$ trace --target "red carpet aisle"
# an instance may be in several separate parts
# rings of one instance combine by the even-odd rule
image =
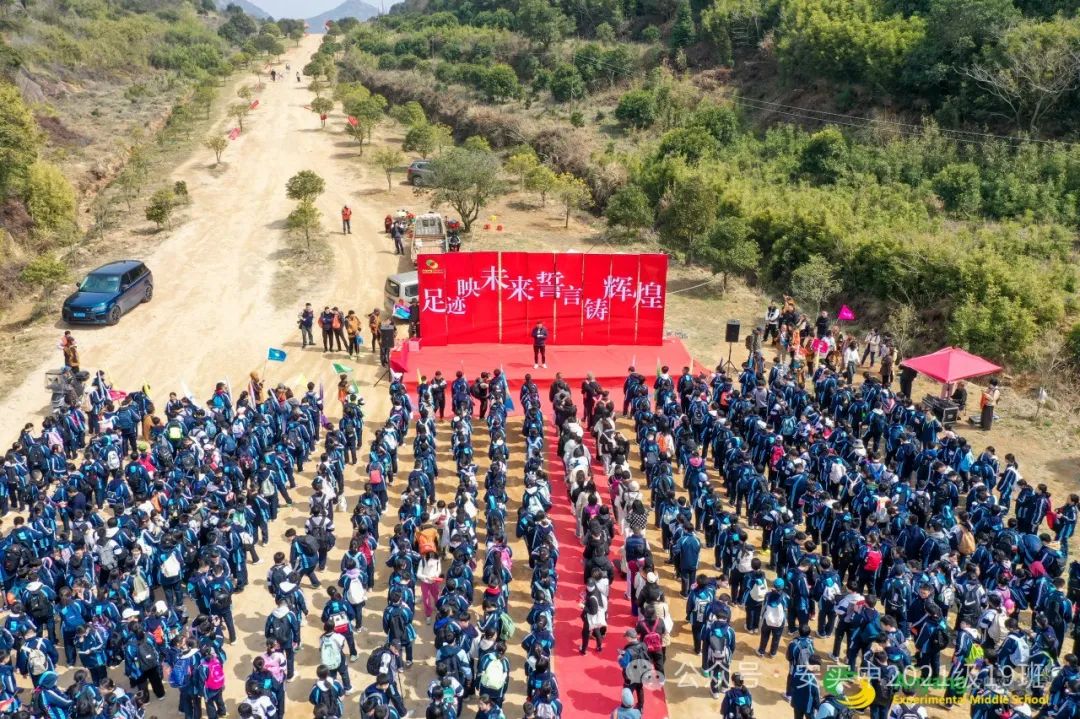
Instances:
[[[601,655],[595,651],[595,642],[591,642],[587,654],[583,656],[578,652],[581,639],[581,603],[585,589],[582,573],[583,555],[581,544],[575,535],[576,522],[567,497],[567,487],[562,461],[558,454],[558,437],[549,420],[546,431],[548,465],[553,505],[550,514],[560,547],[559,582],[555,600],[555,672],[559,683],[565,716],[607,718],[619,704],[622,688],[622,674],[617,662],[619,653],[624,645],[623,632],[634,625],[629,601],[625,596],[625,580],[617,579],[611,590],[608,617],[608,632]],[[646,690],[645,718],[650,719],[668,719],[668,710],[663,689]],[[593,462],[594,479],[600,496],[605,504],[609,503],[608,483],[601,464]],[[611,558],[615,566],[622,537],[615,537]]]

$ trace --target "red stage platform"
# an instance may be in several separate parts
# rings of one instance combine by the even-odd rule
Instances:
[[[559,371],[575,392],[590,371],[603,387],[611,392],[612,400],[621,403],[622,387],[629,366],[634,365],[639,372],[647,377],[654,377],[657,364],[669,366],[672,375],[677,377],[683,367],[693,365],[690,354],[680,339],[668,336],[660,346],[611,345],[606,346],[552,345],[547,346],[547,368],[533,369],[531,345],[476,344],[424,347],[422,341],[409,341],[391,355],[391,365],[394,371],[403,373],[403,380],[411,392],[416,388],[418,373],[431,378],[438,369],[451,381],[460,369],[470,381],[479,376],[480,372],[501,368],[507,377],[515,404],[525,374],[529,372],[544,393]]]

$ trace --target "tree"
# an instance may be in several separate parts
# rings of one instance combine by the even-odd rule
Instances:
[[[586,92],[585,83],[578,70],[572,64],[564,63],[558,66],[553,73],[549,86],[553,98],[558,102],[564,102],[583,98]]]
[[[812,135],[802,151],[800,159],[800,172],[820,183],[827,184],[836,183],[848,167],[848,149],[846,140],[841,132],[835,127],[829,127]]]
[[[643,229],[652,226],[654,220],[652,208],[645,193],[635,184],[627,184],[616,190],[609,199],[605,210],[605,214],[609,225],[622,227],[633,230]]]
[[[391,117],[406,127],[411,127],[420,124],[425,123],[427,119],[423,109],[419,102],[414,100],[400,105],[396,105],[391,111]]]
[[[71,228],[75,226],[76,198],[74,189],[58,167],[40,160],[29,167],[26,197],[26,207],[34,221],[37,230],[52,231]]]
[[[582,208],[591,198],[591,193],[587,184],[581,179],[570,173],[561,173],[555,186],[555,192],[564,208],[564,228],[568,228],[571,211]]]
[[[230,44],[238,46],[242,45],[244,41],[256,34],[258,27],[253,19],[241,11],[228,13],[228,19],[220,26],[218,31],[219,35],[227,40]]]
[[[528,191],[539,193],[541,200],[541,206],[546,206],[546,196],[550,192],[557,186],[558,180],[558,176],[549,166],[542,164],[538,164],[527,172],[525,180],[525,186]]]
[[[408,130],[405,136],[402,147],[405,152],[415,152],[419,154],[421,158],[426,158],[430,156],[435,146],[435,133],[433,125],[426,122],[421,124],[415,125]]]
[[[751,227],[743,217],[724,217],[717,221],[709,233],[708,245],[702,253],[714,274],[721,274],[723,291],[727,290],[729,273],[746,274],[756,270],[760,264],[761,258],[760,248],[751,236]]]
[[[204,119],[209,119],[210,112],[212,105],[217,93],[216,89],[212,84],[202,83],[196,89],[193,98],[193,103],[201,107],[204,112]]]
[[[505,164],[505,168],[507,172],[517,178],[517,182],[519,191],[525,190],[527,176],[534,168],[538,166],[539,161],[534,150],[527,146],[513,153],[507,160]]]
[[[518,6],[516,17],[518,31],[533,42],[547,48],[559,41],[567,34],[573,30],[572,21],[559,9],[557,5],[546,0],[522,0]]]
[[[1076,88],[1080,82],[1080,25],[1076,20],[1057,17],[1049,21],[1033,21],[1022,23],[1007,31],[998,45],[986,53],[989,57],[968,67],[964,73],[1008,109],[1008,114],[1018,129],[1023,129],[1037,137],[1040,122],[1062,97]]]
[[[807,302],[815,306],[815,314],[819,313],[824,302],[837,294],[842,288],[837,269],[823,256],[816,254],[812,254],[807,261],[793,271],[791,277],[791,295],[801,302]]]
[[[215,134],[208,137],[204,143],[205,147],[213,151],[215,155],[215,166],[220,164],[222,154],[228,146],[228,141],[224,135]]]
[[[655,98],[653,93],[648,90],[640,89],[627,92],[621,97],[614,112],[615,118],[624,126],[639,129],[646,129],[655,122]]]
[[[434,184],[430,189],[435,205],[448,204],[461,216],[464,231],[468,233],[483,207],[504,191],[504,184],[500,177],[501,167],[497,156],[491,152],[469,150],[464,148],[451,148],[432,161],[431,166]]]
[[[684,252],[684,257],[687,264],[692,263],[699,248],[707,243],[709,231],[713,225],[718,211],[719,197],[714,187],[710,186],[703,175],[692,175],[675,182],[672,190],[665,199],[664,207],[660,214],[659,228],[661,240],[665,245],[675,250]]]
[[[404,163],[405,159],[404,153],[397,149],[392,147],[382,147],[375,151],[372,157],[373,164],[383,170],[386,177],[388,188],[388,193],[392,188],[392,173]]]
[[[304,30],[301,28],[293,28],[288,34],[289,39],[293,41],[295,47],[298,47],[305,34]]]
[[[516,97],[520,94],[521,90],[517,75],[511,66],[498,62],[485,72],[480,83],[482,89],[490,101],[497,102]]]
[[[243,132],[243,120],[251,111],[249,103],[244,102],[239,103],[234,103],[230,105],[227,112],[228,116],[233,118],[237,121],[239,129]]]
[[[302,233],[307,247],[310,251],[312,233],[316,232],[320,226],[321,214],[312,201],[302,200],[287,217],[286,225],[289,230]]]
[[[287,196],[291,199],[301,202],[312,202],[325,191],[325,180],[311,170],[303,170],[290,178],[286,185]]]
[[[696,30],[689,0],[679,0],[676,6],[675,18],[670,34],[670,44],[673,49],[685,48],[693,44],[696,39]]]
[[[889,312],[883,328],[884,332],[892,336],[894,346],[901,358],[907,357],[909,349],[921,323],[916,309],[911,304],[901,303],[892,307]]]
[[[176,205],[176,198],[171,188],[161,188],[153,193],[145,210],[146,219],[155,223],[159,229],[171,227],[171,218]]]
[[[321,127],[325,128],[326,120],[327,115],[334,109],[334,103],[330,98],[316,97],[311,103],[311,110],[320,116]]]
[[[24,102],[20,91],[13,85],[0,82],[0,201],[4,200],[10,191],[20,189],[25,181],[30,167],[35,162],[41,142],[40,132],[32,114]]]
[[[462,143],[462,147],[465,149],[477,151],[491,151],[490,143],[483,137],[478,135],[471,135]]]
[[[254,95],[254,88],[249,85],[244,85],[237,89],[237,96],[241,99],[245,101],[250,102]]]
[[[21,281],[41,289],[46,303],[57,287],[69,281],[70,273],[67,266],[51,252],[36,257],[25,266],[20,274]]]

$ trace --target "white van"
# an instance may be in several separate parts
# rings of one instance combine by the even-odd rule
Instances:
[[[413,271],[390,275],[385,282],[384,291],[384,310],[391,313],[395,304],[402,299],[407,306],[414,299],[418,297],[418,273]]]

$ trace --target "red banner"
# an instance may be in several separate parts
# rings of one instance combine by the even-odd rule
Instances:
[[[455,341],[462,343],[471,343],[499,341],[500,325],[499,289],[498,281],[499,271],[499,252],[475,252],[473,253],[452,253],[468,259],[471,270],[471,276],[458,281],[456,289],[458,297],[466,303],[471,321],[468,330],[457,335]]]
[[[442,263],[443,255],[419,255],[417,259],[417,268],[419,284],[419,302],[421,309],[421,338],[426,345],[441,346],[448,344],[447,319],[448,298],[446,292],[446,271]]]
[[[529,275],[528,253],[500,253],[501,271],[500,305],[501,309],[501,343],[531,343],[531,326],[528,320],[530,303],[539,300],[535,277]]]
[[[577,345],[582,343],[582,297],[583,255],[579,253],[569,253],[555,255],[556,271],[561,277],[562,286],[556,304],[556,317],[555,330],[551,337],[552,344]]]
[[[258,108],[260,103],[260,102],[257,98],[250,103],[250,109],[254,110]]]
[[[634,255],[611,255],[611,270],[604,283],[603,297],[607,300],[610,318],[609,329],[609,344],[634,344],[636,340],[636,319],[637,309],[636,305],[639,269],[639,257]]]
[[[637,322],[636,343],[643,345],[661,345],[663,340],[664,318],[666,302],[666,281],[668,262],[667,254],[644,254],[639,256],[639,268],[637,290]]]
[[[667,255],[493,252],[420,255],[418,269],[422,339],[432,345],[478,343],[530,344],[532,327],[540,320],[548,327],[551,344],[576,345],[640,344],[657,346],[662,343],[666,289]]]

